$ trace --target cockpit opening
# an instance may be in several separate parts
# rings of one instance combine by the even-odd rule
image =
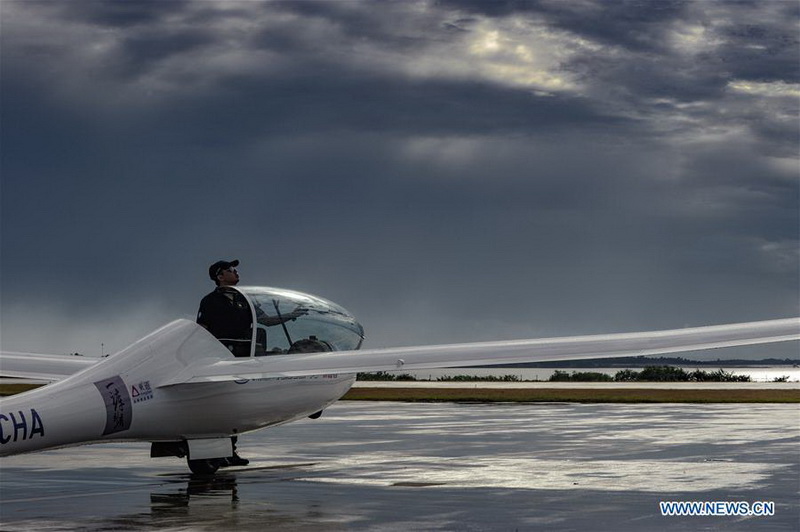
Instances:
[[[252,336],[250,342],[250,356],[265,356],[270,355],[350,350],[359,349],[363,341],[363,328],[348,311],[336,304],[318,297],[295,291],[265,287],[234,287],[248,301],[252,316]]]

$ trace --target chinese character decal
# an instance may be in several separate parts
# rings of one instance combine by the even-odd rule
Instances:
[[[121,377],[117,376],[108,379],[100,381],[94,383],[104,400],[107,415],[106,419],[106,423],[103,435],[111,434],[129,429],[132,421],[132,402],[126,386]]]

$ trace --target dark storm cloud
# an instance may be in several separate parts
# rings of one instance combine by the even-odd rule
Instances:
[[[388,2],[383,4],[380,10],[372,9],[355,9],[340,2],[332,2],[316,0],[297,2],[289,0],[275,3],[281,12],[292,13],[308,19],[322,19],[340,29],[347,38],[359,41],[370,41],[406,52],[412,52],[421,48],[427,43],[422,34],[429,32],[436,33],[441,27],[437,16],[427,19],[413,18],[407,12],[401,2]],[[258,43],[273,45],[277,43],[270,37],[276,33],[272,29],[260,33]],[[407,23],[413,19],[414,31],[408,31]],[[291,35],[291,29],[287,28],[281,35]]]
[[[742,15],[740,20],[730,21],[721,27],[720,34],[728,42],[720,55],[719,61],[728,68],[735,78],[763,81],[782,80],[796,83],[800,74],[797,67],[800,56],[800,41],[798,37],[797,24],[800,19],[800,4],[793,2],[775,2],[772,6],[775,10],[774,17],[764,21],[758,16],[759,4],[742,4],[748,7],[737,14]]]
[[[177,105],[166,113],[188,126],[214,125],[209,129],[188,128],[192,133],[211,141],[225,143],[232,132],[240,132],[252,137],[294,135],[308,130],[332,134],[343,131],[371,131],[390,134],[412,134],[421,130],[430,135],[515,134],[543,128],[561,128],[579,124],[587,128],[613,127],[626,119],[607,115],[577,99],[556,97],[540,98],[527,93],[489,85],[433,81],[421,82],[363,77],[339,70],[337,78],[326,81],[323,89],[315,78],[286,79],[270,83],[262,79],[232,80],[224,82],[224,89],[230,93],[230,99],[216,99],[206,102],[192,102],[189,106]],[[204,105],[204,115],[196,116],[196,105]]]
[[[190,0],[172,0],[165,2],[158,0],[138,0],[134,2],[119,2],[103,0],[89,0],[81,2],[34,2],[40,6],[57,11],[66,21],[77,21],[105,27],[118,28],[126,28],[145,25],[149,23],[157,22],[166,16],[184,10]]]
[[[786,5],[694,2],[539,2],[342,2],[141,2],[9,3],[2,7],[2,253],[3,343],[13,349],[88,350],[101,341],[118,348],[174,317],[191,317],[201,294],[211,288],[204,269],[213,259],[240,258],[245,282],[293,287],[339,301],[364,319],[371,346],[656,328],[794,315],[798,303],[797,44],[790,31],[798,10]],[[39,345],[29,321],[53,324]]]
[[[142,71],[147,69],[155,61],[162,61],[174,55],[184,53],[190,50],[200,48],[214,39],[203,31],[188,30],[174,34],[164,35],[160,32],[143,32],[126,39],[121,45],[123,50],[117,67],[121,73],[125,70],[129,71],[129,75],[134,77]]]

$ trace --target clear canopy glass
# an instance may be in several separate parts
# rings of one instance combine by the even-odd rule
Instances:
[[[244,286],[236,288],[247,300],[255,317],[251,350],[251,356],[309,352],[354,350],[360,348],[364,336],[363,328],[348,311],[336,304],[322,298],[299,292],[277,288]]]

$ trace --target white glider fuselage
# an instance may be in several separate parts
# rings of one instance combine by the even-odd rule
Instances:
[[[343,396],[355,381],[355,374],[330,374],[301,377],[278,377],[252,380],[241,379],[210,383],[161,386],[167,378],[210,360],[231,358],[230,353],[204,329],[186,320],[179,320],[162,328],[123,351],[61,381],[0,401],[0,456],[92,442],[141,440],[148,441],[175,441],[226,437],[306,417],[322,410]]]

